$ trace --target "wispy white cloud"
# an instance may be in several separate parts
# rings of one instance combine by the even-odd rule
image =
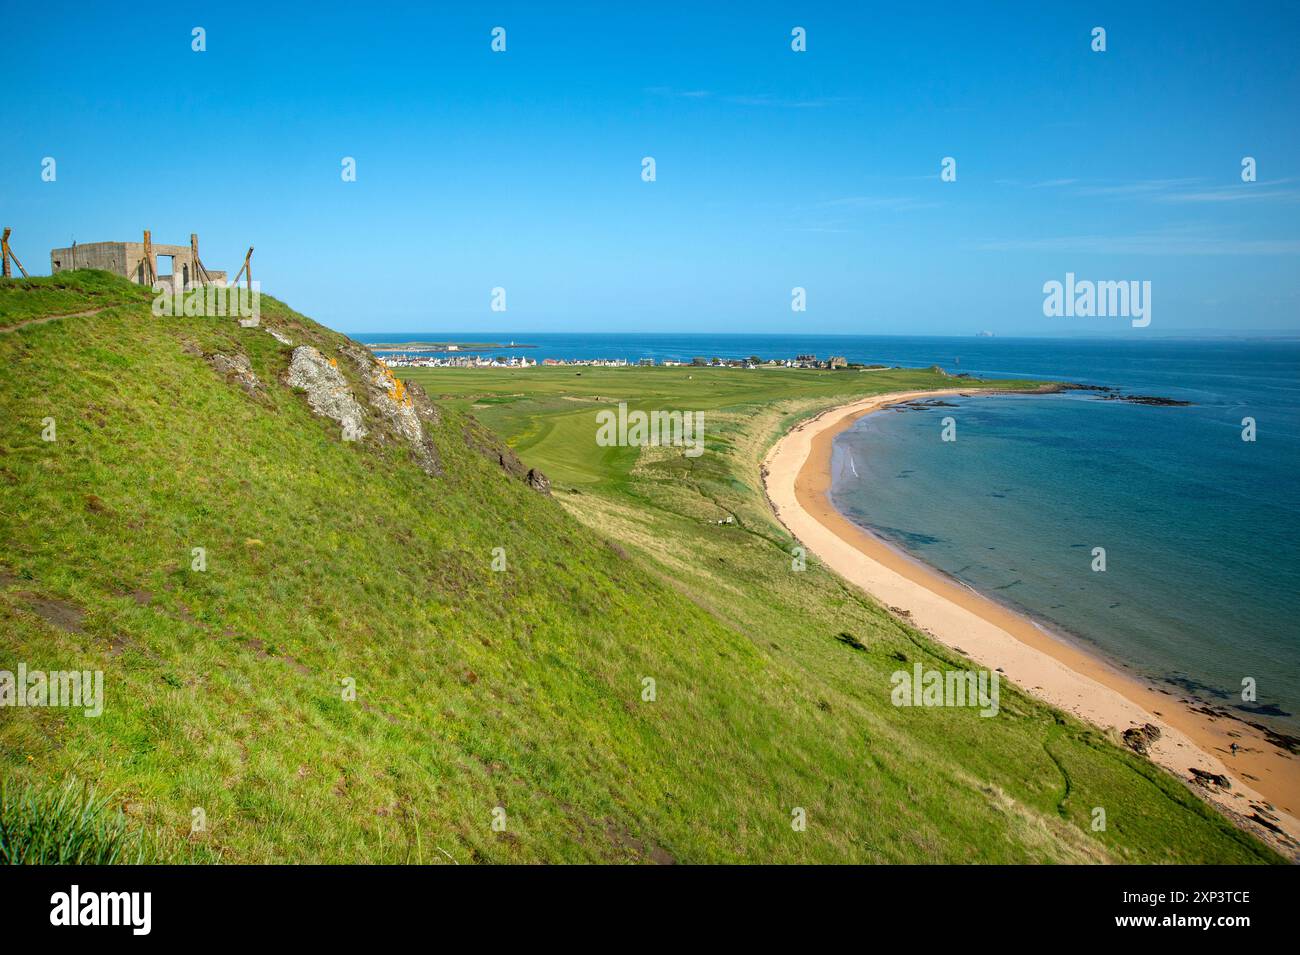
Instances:
[[[698,100],[710,99],[727,104],[754,107],[765,107],[795,109],[820,108],[842,101],[842,97],[791,98],[774,96],[766,93],[750,94],[734,94],[705,90],[683,90],[662,86],[646,87],[646,92],[654,95]]]
[[[854,195],[825,200],[817,204],[821,208],[906,211],[934,208],[943,204],[935,200],[921,199],[909,196],[888,196]]]
[[[1149,255],[1187,256],[1192,255],[1300,255],[1300,239],[1261,238],[1243,238],[1183,230],[1164,230],[1129,234],[1109,235],[1095,234],[988,240],[977,244],[977,248],[986,251],[1028,251],[1088,254]]]
[[[1272,201],[1289,202],[1300,200],[1300,189],[1282,188],[1296,181],[1292,179],[1280,179],[1255,183],[1233,183],[1217,186],[1209,184],[1203,176],[1178,178],[1138,180],[1130,182],[1087,181],[1074,178],[1064,178],[1033,182],[1011,179],[997,179],[996,184],[1028,189],[1060,188],[1077,197],[1140,200],[1164,203],[1223,203]]]
[[[1300,190],[1292,188],[1280,188],[1295,181],[1292,179],[1279,179],[1265,182],[1247,183],[1243,182],[1225,186],[1191,192],[1173,193],[1160,197],[1161,201],[1179,203],[1207,203],[1271,201],[1292,202],[1300,200]]]
[[[1204,181],[1199,178],[1173,178],[1169,179],[1153,179],[1122,183],[1103,183],[1082,185],[1073,190],[1074,194],[1082,196],[1099,197],[1159,197],[1181,187],[1195,185]]]
[[[866,225],[879,226],[870,222],[872,214],[888,215],[895,213],[903,214],[942,206],[942,202],[908,196],[852,195],[826,199],[801,205],[791,210],[793,224],[787,227],[787,231],[822,233],[856,233],[864,231]]]
[[[826,107],[842,100],[837,97],[820,97],[808,99],[794,99],[782,97],[776,97],[766,94],[754,95],[730,95],[722,97],[723,101],[736,105],[758,107],[769,107],[795,109],[816,109]]]
[[[1029,182],[1013,179],[1001,179],[994,181],[999,185],[1014,186],[1027,189],[1056,188],[1072,185],[1081,181],[1076,178],[1061,178],[1055,179]]]

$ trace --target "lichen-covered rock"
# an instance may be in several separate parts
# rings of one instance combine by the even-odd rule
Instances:
[[[436,447],[428,435],[425,425],[436,425],[440,419],[439,412],[422,389],[399,379],[367,349],[353,342],[339,344],[339,351],[354,363],[366,386],[368,403],[374,411],[380,437],[390,436],[408,445],[417,463],[427,473],[434,476],[442,474],[441,460]]]
[[[252,368],[248,357],[242,354],[227,355],[220,353],[214,353],[205,359],[217,372],[240,385],[249,394],[255,393],[260,383]]]
[[[348,442],[366,437],[365,412],[354,396],[341,372],[315,348],[310,346],[299,346],[294,349],[286,381],[289,386],[305,390],[309,406],[314,412],[339,422],[342,427],[342,439]]]
[[[282,344],[288,346],[292,346],[293,344],[292,340],[279,330],[271,327],[267,327],[266,330],[269,334]]]
[[[441,423],[441,414],[437,406],[428,395],[421,385],[415,382],[407,382],[406,387],[413,400],[417,413],[426,426],[435,426]]]
[[[410,444],[418,444],[423,438],[422,423],[404,383],[387,373],[385,366],[372,366],[367,381],[370,403],[392,426],[393,430]]]

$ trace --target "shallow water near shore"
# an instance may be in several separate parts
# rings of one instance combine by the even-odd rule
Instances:
[[[1040,343],[1034,355],[1002,347],[997,365],[1022,358],[1026,368],[998,367],[984,373],[1040,375],[1119,386],[1125,391],[1191,400],[1192,407],[1152,407],[1098,399],[1085,393],[945,399],[951,406],[884,411],[861,420],[835,440],[832,501],[845,515],[941,571],[1098,649],[1111,661],[1170,685],[1171,690],[1295,736],[1300,730],[1300,546],[1295,533],[1300,512],[1300,348],[1292,343],[1203,342],[1117,343],[1112,355],[1099,343]],[[1240,699],[1243,678],[1255,679],[1259,698],[1252,704]],[[1242,418],[1257,421],[1257,441],[1242,441]],[[955,420],[957,441],[940,440],[945,416]],[[1105,548],[1106,571],[1093,571],[1096,547]]]

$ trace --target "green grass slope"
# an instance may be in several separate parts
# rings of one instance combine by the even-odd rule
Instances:
[[[430,433],[443,473],[430,477],[404,445],[377,432],[349,444],[284,381],[292,350],[260,328],[243,329],[230,319],[151,317],[147,292],[97,272],[0,283],[0,328],[25,318],[106,306],[99,314],[25,326],[0,337],[0,668],[104,670],[104,715],[35,707],[0,708],[0,834],[12,852],[74,838],[90,858],[121,842],[116,812],[151,858],[232,862],[714,861],[801,862],[1277,861],[1261,844],[1230,826],[1172,779],[1088,729],[1006,688],[995,720],[964,710],[898,710],[889,705],[887,675],[906,661],[962,662],[817,567],[791,575],[786,541],[764,516],[751,471],[780,423],[845,389],[738,406],[724,393],[704,457],[616,453],[594,461],[591,435],[568,412],[591,409],[539,384],[534,408],[510,400],[478,410],[518,435],[523,458],[581,493],[539,494],[507,471],[465,408],[482,395],[447,401]],[[344,338],[264,297],[263,322],[335,359],[359,397],[363,393]],[[214,354],[246,356],[261,385],[250,392],[207,360]],[[95,786],[96,798],[58,800],[69,779]],[[1089,830],[1091,807],[1107,808],[1107,831]],[[710,523],[720,507],[738,515],[731,528]],[[192,570],[193,548],[205,548],[206,571]],[[807,810],[805,831],[790,826],[794,808]],[[505,548],[506,571],[493,571],[494,548]],[[643,699],[645,677],[655,680],[656,699]],[[851,631],[865,650],[835,639]]]

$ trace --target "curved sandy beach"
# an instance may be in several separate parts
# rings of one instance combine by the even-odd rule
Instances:
[[[1170,692],[1122,672],[1071,643],[1048,634],[1033,621],[906,556],[843,517],[830,502],[832,439],[861,417],[888,405],[918,398],[966,393],[961,389],[879,395],[830,410],[795,427],[775,444],[764,460],[764,480],[770,503],[780,522],[826,565],[938,640],[989,669],[997,669],[1024,690],[1103,729],[1124,730],[1151,722],[1161,728],[1161,738],[1150,747],[1150,759],[1191,783],[1191,767],[1230,777],[1229,790],[1193,785],[1195,792],[1221,806],[1293,859],[1300,851],[1300,761],[1268,740],[1262,732],[1239,720],[1214,716],[1195,709]],[[1261,820],[1283,830],[1284,836],[1270,830]],[[1234,740],[1241,749],[1234,756],[1229,747]]]

